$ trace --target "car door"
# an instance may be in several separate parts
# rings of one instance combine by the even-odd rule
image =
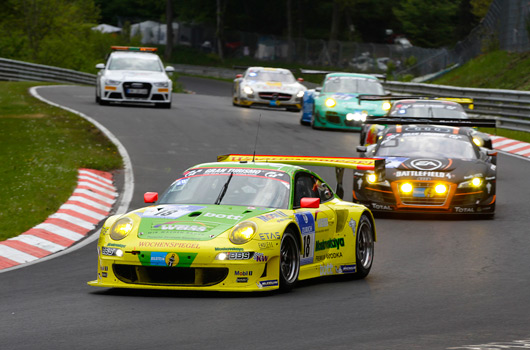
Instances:
[[[327,185],[317,177],[308,172],[300,171],[295,175],[294,198],[293,208],[295,209],[295,217],[301,232],[302,237],[301,258],[301,266],[314,263],[318,263],[324,260],[329,249],[333,249],[337,242],[334,243],[333,238],[336,228],[336,213],[325,202],[333,198],[333,194]],[[301,208],[300,202],[302,198],[318,198],[322,201],[318,208]]]

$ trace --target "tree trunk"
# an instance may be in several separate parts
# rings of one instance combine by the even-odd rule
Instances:
[[[166,39],[165,58],[166,62],[169,62],[173,48],[173,25],[172,27],[173,21],[173,0],[166,0]]]

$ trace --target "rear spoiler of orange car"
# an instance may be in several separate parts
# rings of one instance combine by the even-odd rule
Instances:
[[[385,159],[367,158],[339,157],[325,157],[303,156],[273,155],[230,154],[228,155],[222,155],[217,157],[217,162],[255,162],[276,163],[292,165],[309,166],[323,166],[336,168],[337,189],[336,191],[340,198],[343,196],[342,181],[345,168],[374,173],[382,182],[385,178]]]
[[[368,116],[364,124],[406,125],[407,124],[426,124],[461,127],[481,127],[496,128],[496,119],[476,118],[463,119],[459,118],[411,118],[388,117]]]

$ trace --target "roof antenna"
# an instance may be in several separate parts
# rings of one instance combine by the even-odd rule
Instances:
[[[261,113],[260,113],[258,121],[258,125],[255,139],[255,143],[254,147],[252,163],[253,161],[255,164],[255,158],[257,143],[259,131],[261,118]]]

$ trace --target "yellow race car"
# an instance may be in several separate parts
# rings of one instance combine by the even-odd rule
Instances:
[[[384,161],[379,159],[278,156],[227,155],[219,157],[218,162],[197,165],[189,169],[158,198],[158,193],[149,192],[144,195],[145,202],[156,204],[127,213],[109,217],[102,228],[97,246],[98,258],[97,279],[88,283],[92,286],[126,288],[187,290],[250,291],[291,290],[297,281],[328,275],[347,275],[357,278],[365,278],[369,273],[373,262],[376,237],[375,223],[371,212],[365,206],[344,201],[315,173],[298,165],[316,165],[336,167],[338,188],[341,193],[342,177],[345,168],[371,172],[384,177]]]

